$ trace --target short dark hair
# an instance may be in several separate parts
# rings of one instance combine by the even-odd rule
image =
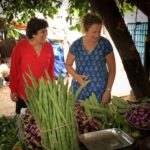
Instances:
[[[88,13],[84,15],[81,19],[81,28],[83,32],[89,31],[87,30],[92,26],[90,25],[97,24],[102,24],[102,19],[100,18],[101,17],[96,14],[92,13]]]
[[[48,24],[46,20],[37,18],[35,17],[36,18],[31,18],[27,25],[26,31],[26,35],[29,39],[33,38],[33,35],[36,35],[38,30],[45,28],[49,27],[48,26]]]

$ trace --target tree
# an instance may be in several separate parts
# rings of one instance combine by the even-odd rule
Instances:
[[[96,11],[102,18],[104,23],[119,53],[124,67],[127,74],[128,79],[131,86],[136,99],[140,99],[146,97],[150,97],[150,83],[142,65],[140,57],[138,52],[136,49],[135,44],[132,39],[131,35],[130,35],[121,13],[123,12],[119,10],[119,9],[115,0],[87,0],[88,6],[91,10]],[[140,0],[118,0],[119,3],[123,6],[124,2],[130,2],[132,6],[133,5],[135,4],[139,7],[144,11],[146,15],[149,15],[149,11],[148,11],[143,8],[148,5],[143,5],[141,6]],[[73,16],[74,11],[73,13],[74,8],[78,9],[77,5],[80,1],[76,0],[74,1],[76,5],[72,5],[70,13],[71,12]],[[80,8],[80,13],[84,12],[84,10],[81,6],[81,5],[85,6],[85,1],[81,1]],[[142,0],[142,4],[148,4],[146,0]],[[120,84],[120,86],[124,86],[121,83]],[[69,0],[72,1],[74,0]]]
[[[49,17],[53,18],[54,15],[58,13],[58,10],[62,4],[62,0],[53,0],[55,1],[47,0],[0,0],[0,5],[2,9],[1,14],[5,15],[5,30],[7,35],[6,36],[8,37],[12,35],[18,36],[14,30],[11,29],[14,29],[14,26],[17,22],[17,25],[22,25],[26,23],[30,20],[31,17],[35,17],[36,12],[38,12],[42,13],[45,17],[49,16]]]
[[[139,54],[136,49],[135,45],[122,17],[116,4],[115,1],[111,0],[100,0],[102,1],[96,0],[89,0],[90,3],[94,10],[95,10],[100,14],[103,19],[105,25],[117,49],[119,53],[124,67],[128,77],[129,81],[130,84],[135,95],[135,96],[137,99],[145,97],[150,97],[150,83],[142,65],[141,60]]]
[[[80,0],[69,0],[69,8],[68,10],[69,14],[67,19],[70,20],[74,14],[75,13],[80,16],[82,15],[89,10],[94,11],[95,11],[101,16],[108,31],[120,55],[121,59],[129,80],[129,82],[135,95],[136,99],[138,99],[146,97],[150,97],[150,83],[142,65],[139,54],[136,49],[135,45],[130,35],[117,5],[115,1],[113,0],[86,0],[88,1]],[[57,13],[57,8],[59,8],[62,3],[62,1],[58,0],[53,1],[49,0],[48,1],[44,0],[36,0],[38,1],[32,0],[17,0],[19,1],[11,0],[7,0],[7,2],[1,4],[4,13],[6,14],[8,21],[11,21],[14,17],[18,16],[18,13],[22,13],[21,21],[25,19],[23,18],[34,16],[36,11],[38,11],[44,14],[44,16],[48,16],[52,17],[54,15],[53,14]],[[136,5],[144,11],[143,4],[141,7],[140,0],[128,0]],[[149,11],[145,11],[145,14],[149,15]],[[119,0],[119,1],[123,2],[125,0]],[[121,83],[120,84],[120,86],[124,86]],[[145,1],[146,3],[146,0],[142,0],[143,2]]]

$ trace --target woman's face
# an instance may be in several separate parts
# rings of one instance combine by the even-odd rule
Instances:
[[[102,24],[93,24],[93,26],[92,24],[86,32],[86,36],[90,39],[94,41],[97,41],[99,39],[102,27]]]
[[[47,33],[48,35],[47,28],[43,28],[43,29],[38,30],[36,35],[33,35],[33,39],[40,43],[45,43],[47,39]]]

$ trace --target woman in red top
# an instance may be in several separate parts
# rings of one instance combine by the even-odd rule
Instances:
[[[12,101],[16,102],[16,113],[20,113],[21,108],[26,107],[24,100],[28,100],[25,91],[25,85],[24,81],[23,76],[25,73],[29,73],[29,67],[32,72],[34,77],[37,81],[42,77],[46,78],[45,71],[49,71],[48,72],[52,80],[54,80],[54,55],[52,45],[48,42],[47,41],[47,31],[48,23],[43,19],[33,18],[27,23],[26,34],[27,38],[23,39],[17,43],[17,44],[14,48],[11,57],[10,78],[10,88],[11,92],[10,96]],[[27,77],[27,79],[30,85],[31,83],[30,81]],[[23,100],[24,96],[26,98]]]

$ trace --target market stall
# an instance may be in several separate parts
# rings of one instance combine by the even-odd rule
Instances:
[[[136,102],[126,101],[118,97],[113,97],[111,103],[107,104],[98,103],[94,94],[92,94],[90,98],[85,101],[81,100],[77,103],[75,102],[77,96],[84,87],[85,85],[79,89],[77,93],[74,95],[71,88],[68,87],[68,83],[64,83],[63,78],[58,78],[57,82],[52,82],[48,76],[49,80],[45,83],[43,79],[40,80],[38,85],[34,80],[33,76],[29,76],[33,84],[33,89],[27,84],[26,88],[29,101],[27,109],[22,110],[21,114],[17,116],[17,132],[13,133],[18,135],[18,139],[14,142],[15,148],[12,150],[16,150],[17,145],[18,141],[22,144],[22,149],[47,150],[89,150],[133,150],[137,150],[150,149],[149,145],[150,135],[149,128],[150,130],[150,104],[149,106],[150,100],[149,99],[145,99],[140,102]],[[4,136],[0,137],[1,138],[5,137]]]

